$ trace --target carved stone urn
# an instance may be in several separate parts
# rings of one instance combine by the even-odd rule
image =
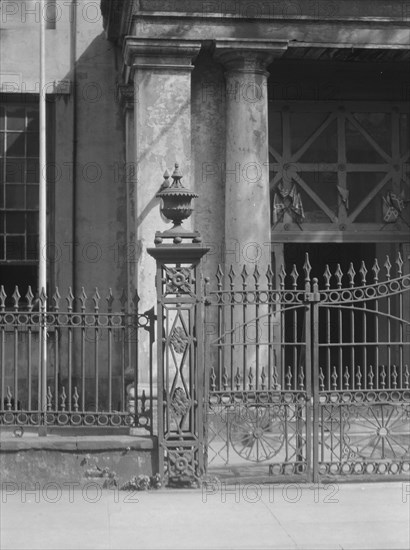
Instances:
[[[175,169],[172,175],[173,182],[169,186],[169,174],[167,170],[164,175],[164,182],[162,185],[162,189],[157,193],[156,197],[162,199],[163,203],[161,207],[161,211],[164,216],[173,222],[173,227],[166,233],[175,232],[187,231],[181,227],[183,220],[189,219],[194,209],[191,206],[191,200],[198,197],[198,195],[183,186],[181,182],[182,176],[179,170],[179,166],[176,162]]]

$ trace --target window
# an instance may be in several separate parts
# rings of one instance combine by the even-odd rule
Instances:
[[[0,109],[0,271],[0,285],[4,285],[7,296],[11,295],[18,284],[21,296],[26,293],[29,285],[36,291],[39,253],[38,246],[39,205],[38,201],[39,191],[39,108],[37,103],[32,101],[20,102],[2,102]]]

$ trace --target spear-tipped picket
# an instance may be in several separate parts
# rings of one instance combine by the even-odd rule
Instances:
[[[266,274],[268,288],[270,291],[273,287],[274,281],[274,274],[270,264],[269,263]]]
[[[69,287],[69,291],[66,297],[68,312],[72,312],[75,298],[73,294],[72,289],[73,288]]]
[[[283,290],[284,290],[285,286],[286,272],[285,268],[283,264],[281,264],[280,271],[279,271],[280,289]]]
[[[345,389],[348,390],[350,389],[350,375],[348,366],[346,366],[345,369],[344,377],[345,385]]]
[[[217,290],[220,291],[221,291],[223,286],[223,282],[224,274],[220,263],[218,266],[216,273],[217,285]]]
[[[301,370],[298,377],[299,381],[298,379],[299,385],[299,389],[302,391],[304,391],[304,385],[305,375],[303,369],[301,369]]]
[[[79,408],[79,400],[80,398],[77,387],[75,385],[74,390],[74,392],[72,397],[73,401],[73,408],[74,412],[78,412]]]
[[[404,378],[404,382],[403,384],[405,389],[408,389],[409,387],[409,379],[410,377],[409,372],[409,368],[407,364],[405,366],[404,375],[403,380]]]
[[[361,283],[362,285],[366,285],[367,279],[367,275],[368,271],[366,267],[366,265],[364,261],[362,261],[361,264],[360,270],[359,270],[361,274]]]
[[[80,304],[82,305],[80,305],[82,313],[84,313],[86,309],[88,296],[87,295],[83,286],[81,289],[80,297],[79,295]]]
[[[379,279],[379,275],[380,269],[377,258],[376,258],[372,267],[372,270],[374,274],[374,283],[377,284]]]
[[[333,369],[331,377],[332,381],[332,388],[333,390],[337,390],[338,382],[338,376],[336,366],[333,366]]]
[[[11,392],[10,386],[7,386],[6,395],[6,410],[10,411],[12,407],[12,402],[13,396]]]
[[[337,285],[339,289],[343,286],[342,285],[343,272],[342,272],[340,264],[337,264],[337,267],[335,272],[335,276],[337,280]]]
[[[61,295],[60,295],[58,287],[57,286],[53,295],[52,299],[54,303],[54,309],[57,313],[59,311],[60,305]]]
[[[361,369],[359,364],[356,374],[356,386],[359,391],[361,389],[362,381],[362,374]]]
[[[262,367],[261,374],[260,373],[261,385],[261,389],[264,390],[266,389],[266,376],[265,367]]]
[[[99,305],[101,298],[99,291],[97,287],[95,287],[95,291],[92,297],[92,299],[94,303],[94,310],[97,314],[99,310]]]
[[[19,303],[21,296],[19,292],[18,286],[15,286],[15,288],[14,292],[12,296],[14,303],[14,305],[13,306],[15,311],[17,312],[19,308]]]
[[[369,389],[373,389],[373,385],[374,375],[375,377],[373,370],[373,366],[371,365],[369,366],[368,377],[368,385]]]
[[[249,275],[246,265],[247,264],[244,264],[241,273],[242,285],[245,290],[247,286],[247,282]]]
[[[136,290],[133,297],[132,301],[135,314],[136,313],[138,313],[140,298],[138,294],[137,290]],[[125,290],[124,292],[125,301],[126,302],[121,302],[122,305],[124,303],[124,308],[127,300],[126,297]],[[123,299],[121,296],[121,300]]]
[[[250,367],[249,370],[247,378],[248,378],[248,386],[249,390],[253,390],[253,388],[254,376],[252,367]]]
[[[47,306],[47,295],[44,287],[42,287],[40,292],[39,297],[40,309],[43,311],[45,311]]]
[[[319,372],[319,387],[320,391],[324,391],[325,389],[324,381],[325,379],[322,367],[320,367]]]
[[[306,291],[310,291],[310,274],[312,269],[309,258],[309,254],[307,252],[305,255],[305,261],[303,267],[305,274],[305,289]]]
[[[291,272],[290,275],[292,279],[292,285],[295,290],[297,289],[297,282],[299,277],[299,273],[298,272],[295,264],[294,264]]]
[[[272,382],[272,389],[277,390],[279,386],[278,379],[278,374],[277,367],[275,364],[272,369],[272,378],[271,376]]]
[[[27,292],[25,296],[27,301],[27,307],[29,312],[31,312],[33,309],[33,302],[35,297],[32,291],[31,286],[29,286]]]
[[[50,386],[48,386],[47,391],[46,398],[46,402],[47,410],[49,413],[52,409],[52,401],[53,397]]]
[[[126,309],[128,304],[128,295],[125,289],[123,287],[121,294],[119,298],[120,307],[122,312],[125,312]],[[114,301],[113,293],[111,288],[109,288],[109,291],[107,297],[106,297],[108,309],[111,310],[113,305]],[[112,301],[111,299],[112,296]]]
[[[241,383],[242,379],[239,368],[238,366],[237,369],[234,380],[237,392],[238,391],[239,391],[241,387]]]
[[[389,280],[390,280],[391,276],[391,270],[392,266],[390,260],[389,255],[386,256],[386,262],[385,260],[384,266],[386,270],[386,279]]]
[[[255,288],[258,289],[259,285],[260,278],[261,276],[258,267],[258,265],[256,264],[254,269],[253,276],[255,283]]]
[[[62,411],[65,411],[66,409],[66,405],[67,397],[64,386],[63,385],[59,398],[60,396],[60,407]]]
[[[234,288],[235,279],[236,275],[235,271],[232,265],[231,264],[228,274],[229,282],[231,290]]]
[[[356,271],[355,271],[353,263],[351,261],[348,272],[349,278],[350,287],[354,287],[355,283],[355,279]]]
[[[225,391],[227,390],[228,386],[228,376],[226,368],[224,366],[222,377],[222,386]]]
[[[403,265],[404,263],[400,252],[398,252],[398,255],[396,260],[397,268],[397,273],[399,277],[401,277],[403,273]]]
[[[214,367],[211,368],[210,377],[210,385],[211,391],[215,391],[216,389],[216,375]]]
[[[108,293],[106,297],[107,305],[108,312],[111,314],[114,301],[113,293],[111,288],[110,287]]]
[[[5,302],[7,298],[7,294],[6,293],[3,285],[1,285],[0,290],[0,311],[3,312],[5,311]]]
[[[286,381],[286,389],[290,390],[292,385],[292,372],[290,364],[288,367],[286,377],[285,375]]]
[[[385,365],[382,365],[380,373],[381,388],[384,389],[385,389],[386,385],[386,369]]]
[[[392,371],[392,387],[393,389],[397,389],[397,381],[398,375],[397,371],[397,367],[394,363]]]
[[[323,276],[325,280],[325,286],[326,290],[329,290],[330,288],[330,280],[332,275],[328,264],[326,264],[326,268],[324,273]]]

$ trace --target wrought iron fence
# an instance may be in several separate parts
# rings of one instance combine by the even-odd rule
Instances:
[[[410,293],[410,274],[399,253],[394,271],[388,256],[381,270],[377,261],[370,267],[362,262],[357,274],[352,263],[345,274],[338,265],[333,274],[327,266],[322,289],[317,278],[312,276],[308,255],[303,267],[304,276],[300,277],[295,266],[289,273],[282,267],[277,276],[279,284],[275,285],[272,268],[261,276],[256,267],[253,273],[229,271],[225,279],[220,267],[216,275],[216,285],[206,293],[207,313],[206,377],[207,389],[206,396],[207,418],[206,431],[208,471],[219,475],[267,478],[289,476],[316,481],[325,477],[353,475],[408,475],[410,468],[410,371]]]
[[[148,380],[141,380],[138,367],[139,357],[138,343],[145,338],[146,360],[151,362],[151,350],[154,340],[153,311],[138,313],[138,295],[130,299],[124,293],[116,299],[110,289],[104,299],[97,288],[90,296],[83,289],[76,298],[70,290],[63,299],[57,288],[50,299],[43,293],[35,298],[30,288],[23,298],[17,286],[12,296],[7,296],[2,286],[0,292],[0,426],[30,425],[106,427],[130,426],[144,428],[148,433],[152,433],[153,392],[152,387],[152,367]],[[41,363],[46,362],[46,383],[42,378]],[[47,388],[46,400],[41,394],[43,386]],[[46,343],[42,347],[40,339],[45,339]]]

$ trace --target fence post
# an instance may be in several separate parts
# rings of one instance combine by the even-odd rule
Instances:
[[[200,234],[196,231],[188,231],[181,227],[181,222],[192,214],[190,202],[197,195],[182,186],[178,165],[176,165],[172,185],[166,187],[156,195],[163,200],[161,212],[175,224],[170,230],[156,233],[155,247],[147,250],[156,261],[157,321],[157,355],[159,471],[167,485],[178,485],[191,484],[199,480],[204,470],[204,427],[203,408],[204,404],[203,371],[204,367],[203,350],[203,302],[202,259],[209,249],[203,246]]]

